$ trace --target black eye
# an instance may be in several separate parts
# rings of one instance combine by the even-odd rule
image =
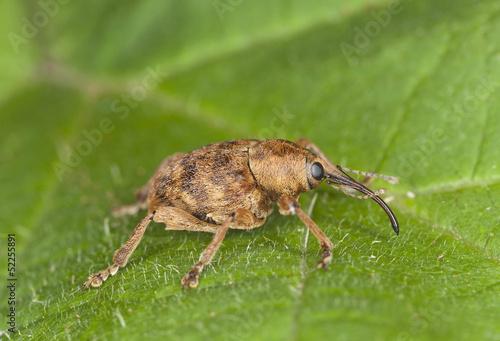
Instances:
[[[316,162],[312,164],[311,170],[311,174],[314,179],[318,180],[322,180],[324,177],[324,169],[322,165],[318,162]]]

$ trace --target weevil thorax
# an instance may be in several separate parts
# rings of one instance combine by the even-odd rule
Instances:
[[[311,175],[311,165],[315,160],[319,159],[316,155],[301,147],[287,140],[275,139],[269,139],[258,143],[249,149],[249,167],[256,180],[258,186],[271,200],[276,202],[282,195],[288,195],[297,198],[300,194],[308,191],[318,186],[322,182],[314,179]]]

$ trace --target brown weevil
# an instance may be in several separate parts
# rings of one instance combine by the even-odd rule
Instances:
[[[91,275],[81,288],[83,290],[90,286],[98,287],[110,276],[126,265],[129,258],[140,241],[150,221],[166,223],[166,230],[204,231],[214,233],[214,237],[197,262],[181,281],[183,289],[197,287],[200,272],[211,261],[222,242],[228,229],[251,229],[263,225],[277,203],[280,213],[284,215],[296,214],[317,238],[323,251],[317,267],[326,269],[332,257],[333,243],[301,208],[297,200],[301,194],[317,187],[325,180],[328,185],[345,193],[360,198],[371,198],[381,206],[389,217],[394,231],[399,234],[399,225],[392,211],[378,195],[384,193],[384,189],[374,192],[344,173],[349,170],[333,164],[316,145],[309,140],[302,138],[295,143],[280,139],[257,140],[243,139],[211,144],[185,154],[176,153],[164,160],[147,183],[136,193],[136,204],[118,207],[112,210],[113,215],[135,214],[141,209],[148,208],[148,213],[139,223],[126,243],[114,253],[113,264],[106,269]],[[380,176],[375,174],[358,172],[369,177],[382,177],[390,181],[395,178]],[[352,189],[365,194],[360,196],[349,193]]]

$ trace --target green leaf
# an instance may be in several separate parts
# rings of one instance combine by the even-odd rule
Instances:
[[[125,1],[118,4],[50,1],[36,3],[6,2],[0,4],[4,37],[0,47],[2,82],[0,89],[0,181],[4,200],[1,207],[3,246],[9,233],[16,234],[16,334],[10,334],[5,321],[0,328],[13,339],[156,339],[295,340],[324,339],[418,340],[499,339],[500,279],[500,172],[498,144],[500,137],[500,42],[500,3],[493,1],[347,1],[307,3],[303,1],[239,1],[189,2]],[[315,238],[296,217],[272,214],[263,227],[249,231],[230,230],[212,263],[201,274],[199,288],[183,293],[179,282],[212,239],[212,234],[164,230],[164,225],[152,223],[128,264],[98,289],[78,290],[89,274],[104,269],[145,213],[114,219],[109,213],[110,206],[133,203],[135,190],[144,184],[163,158],[178,151],[186,152],[210,143],[238,138],[272,138],[311,138],[337,165],[401,177],[398,186],[375,180],[373,188],[388,187],[386,198],[401,223],[400,236],[395,236],[383,211],[372,201],[360,201],[324,186],[300,198],[302,206],[335,244],[333,261],[327,272],[314,268],[322,252]],[[9,312],[8,274],[3,270],[0,313],[5,317]],[[15,45],[12,34],[25,39]]]

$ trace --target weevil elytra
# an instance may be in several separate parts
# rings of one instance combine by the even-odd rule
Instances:
[[[379,196],[384,190],[373,192],[344,172],[345,168],[334,165],[316,145],[309,140],[302,138],[295,143],[280,139],[271,139],[262,141],[250,139],[217,143],[202,147],[186,154],[176,153],[164,160],[147,183],[136,193],[136,204],[118,207],[112,210],[113,215],[135,214],[141,209],[148,209],[148,213],[139,223],[126,243],[114,253],[113,264],[106,269],[91,275],[81,288],[83,290],[90,286],[98,287],[110,276],[126,265],[128,260],[140,241],[150,221],[165,223],[167,230],[200,231],[214,233],[212,241],[203,252],[199,260],[181,280],[183,289],[197,287],[199,275],[205,266],[210,263],[229,229],[251,229],[263,225],[277,203],[280,213],[284,215],[296,215],[308,227],[318,240],[323,251],[317,267],[326,269],[332,258],[333,243],[301,208],[297,200],[301,194],[317,187],[325,180],[328,185],[345,193],[360,198],[371,198],[381,206],[389,217],[394,231],[399,234],[399,225],[393,212]],[[366,195],[360,196],[349,193],[353,189]],[[359,172],[372,177],[379,175]]]

